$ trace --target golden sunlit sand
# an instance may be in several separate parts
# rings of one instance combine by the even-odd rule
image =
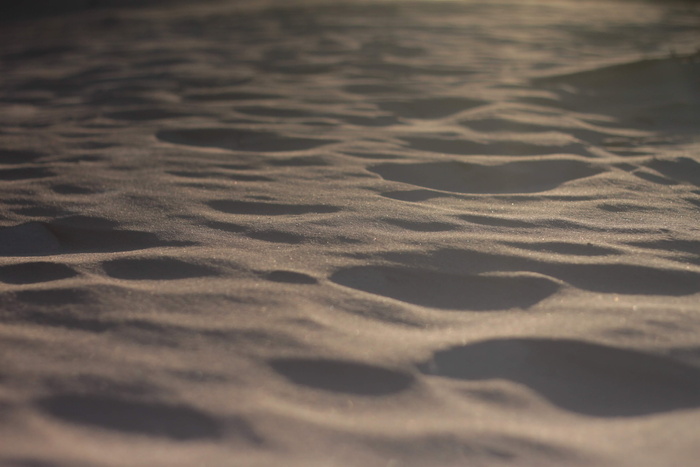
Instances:
[[[700,456],[700,11],[698,2],[425,0],[366,2],[79,2],[26,4],[0,22],[0,465],[12,467],[233,466],[691,466]]]

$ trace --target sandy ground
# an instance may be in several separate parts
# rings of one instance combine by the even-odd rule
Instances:
[[[177,3],[114,9],[115,2],[68,2],[70,12],[25,9],[0,25],[0,465],[11,467],[228,466],[691,466],[700,460],[700,111],[700,4],[608,1],[423,1],[415,2],[269,2]]]

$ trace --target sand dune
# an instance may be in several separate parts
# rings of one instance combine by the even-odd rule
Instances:
[[[36,3],[36,13],[23,6],[0,21],[0,460],[2,466],[452,466],[545,465],[646,466],[694,465],[700,453],[700,71],[698,2],[486,1],[279,2],[269,1]]]

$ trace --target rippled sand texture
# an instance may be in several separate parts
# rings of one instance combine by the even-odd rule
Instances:
[[[700,456],[700,109],[699,5],[667,2],[475,1],[458,2],[174,3],[127,9],[91,8],[63,15],[6,20],[0,28],[0,465],[13,467],[236,466],[692,466]]]

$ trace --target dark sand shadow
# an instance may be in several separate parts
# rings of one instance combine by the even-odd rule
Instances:
[[[317,359],[291,358],[282,358],[269,361],[270,366],[280,374],[292,382],[300,385],[331,392],[369,396],[379,396],[393,394],[407,389],[414,383],[415,377],[409,373],[368,364],[348,361]]]
[[[431,361],[422,365],[421,369],[428,374],[469,381],[496,379],[505,379],[528,387],[554,404],[564,409],[586,415],[601,417],[621,417],[642,416],[684,409],[697,409],[700,405],[700,369],[677,361],[671,358],[581,341],[560,339],[513,338],[489,340],[436,352]]]
[[[45,412],[55,417],[72,423],[130,433],[169,438],[174,440],[217,439],[223,435],[223,426],[214,417],[191,407],[157,402],[145,402],[98,395],[66,394],[50,396],[38,401],[37,405]]]
[[[359,266],[338,271],[331,276],[332,281],[344,286],[417,305],[448,310],[482,311],[518,308],[529,308],[559,290],[559,284],[548,278],[524,274],[496,275],[452,274],[429,270],[414,269],[407,267]]]

